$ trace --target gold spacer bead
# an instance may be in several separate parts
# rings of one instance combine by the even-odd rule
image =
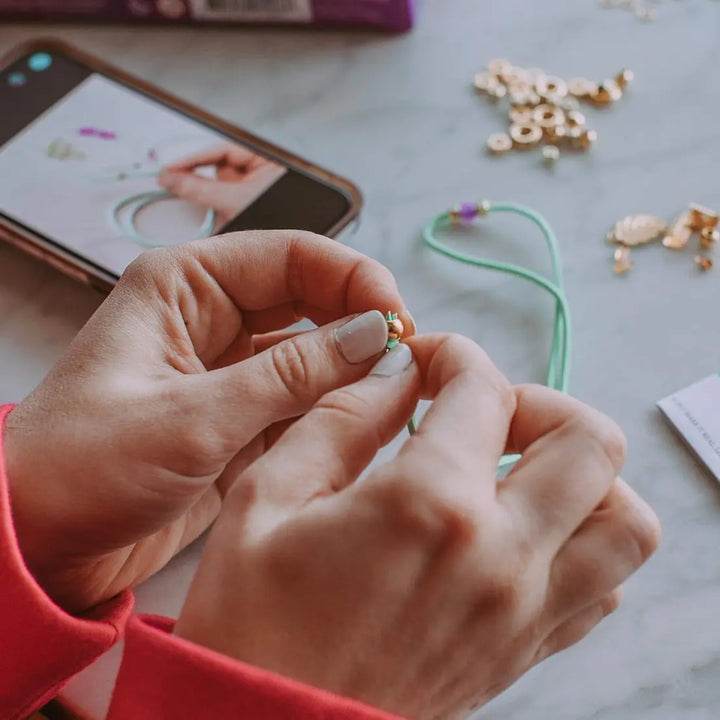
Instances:
[[[709,271],[713,267],[713,263],[712,259],[706,256],[702,255],[696,255],[694,260],[699,269],[705,272]]]
[[[490,135],[487,141],[487,148],[490,153],[497,155],[503,154],[511,150],[513,146],[513,142],[510,136],[506,133],[495,133]]]
[[[700,244],[703,249],[713,249],[720,239],[720,231],[710,227],[704,227],[700,232]]]
[[[632,70],[627,69],[623,69],[614,78],[615,82],[621,89],[625,89],[634,79],[634,74]]]

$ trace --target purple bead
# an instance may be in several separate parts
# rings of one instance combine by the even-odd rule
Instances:
[[[475,203],[464,202],[460,205],[458,210],[460,218],[465,221],[472,221],[477,217],[479,213],[477,204]]]
[[[95,129],[91,127],[83,127],[79,129],[79,134],[84,136],[88,136],[96,134],[95,133]]]

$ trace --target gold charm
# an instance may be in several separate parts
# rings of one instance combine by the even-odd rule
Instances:
[[[619,275],[623,275],[630,271],[634,266],[630,258],[630,248],[623,246],[615,249],[614,258],[615,262],[614,269],[615,274]]]
[[[607,238],[610,243],[623,245],[628,247],[643,245],[652,242],[660,237],[668,229],[664,219],[650,215],[642,214],[638,215],[628,216],[617,222]]]
[[[716,229],[720,221],[720,216],[714,211],[695,203],[691,203],[689,210],[690,217],[689,226],[692,231],[701,231],[706,228]]]
[[[714,248],[717,243],[720,239],[720,231],[709,227],[704,227],[700,232],[700,244],[702,248],[708,250]]]
[[[675,250],[681,250],[685,248],[689,240],[692,233],[691,222],[691,211],[685,211],[678,216],[663,240],[663,245],[667,248]]]

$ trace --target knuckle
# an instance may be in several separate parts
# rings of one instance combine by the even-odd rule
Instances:
[[[321,409],[330,411],[341,416],[354,424],[366,423],[368,418],[374,415],[372,403],[368,399],[358,392],[350,387],[344,387],[333,390],[321,398],[315,406],[316,409]]]
[[[306,404],[312,396],[310,384],[311,380],[311,375],[306,358],[296,338],[291,338],[272,347],[269,352],[273,371],[284,387],[287,393],[302,404]]]
[[[625,435],[618,424],[605,415],[586,406],[581,406],[581,408],[567,424],[566,430],[571,433],[580,435],[603,456],[608,460],[617,474],[624,464],[627,453],[627,441]]]
[[[426,486],[409,486],[407,475],[402,478],[383,483],[376,495],[376,500],[380,503],[382,512],[398,533],[412,541],[434,549],[444,548],[449,551],[455,552],[472,547],[477,539],[477,520],[468,505]]]
[[[653,554],[659,545],[661,534],[661,529],[659,521],[656,515],[641,499],[627,515],[625,522],[630,545],[635,549],[636,559],[635,565],[639,567]]]
[[[616,611],[621,605],[623,597],[623,588],[621,586],[605,596],[601,601],[600,606],[602,617],[606,617]]]

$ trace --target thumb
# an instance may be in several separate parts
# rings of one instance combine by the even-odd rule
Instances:
[[[204,383],[203,396],[212,414],[211,425],[233,454],[250,439],[274,423],[305,414],[320,397],[334,389],[352,383],[365,375],[385,349],[388,337],[387,324],[381,312],[375,310],[290,337],[241,362],[198,376],[198,381]]]
[[[325,497],[340,491],[355,480],[381,449],[397,435],[410,418],[419,398],[420,373],[408,345],[401,344],[383,356],[365,378],[326,395],[303,417],[292,425],[270,449],[241,475],[229,493],[226,513],[246,514],[252,501],[254,511],[249,532],[262,532],[317,497]]]

